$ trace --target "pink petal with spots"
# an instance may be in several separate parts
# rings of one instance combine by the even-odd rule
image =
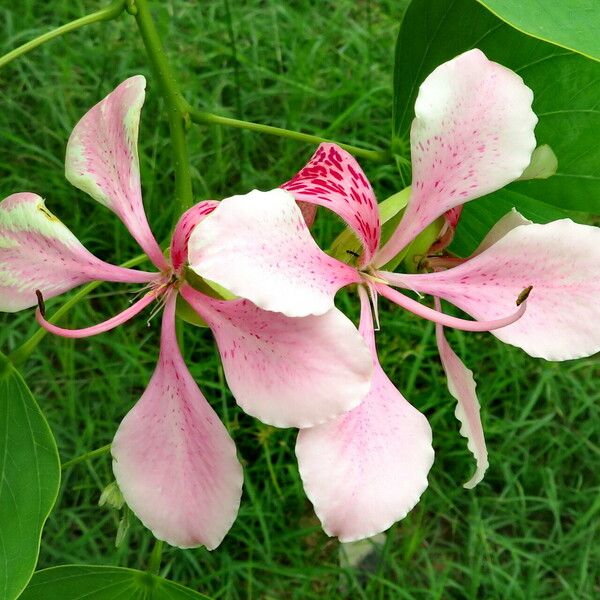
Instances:
[[[416,116],[411,129],[411,148],[413,171],[412,195],[403,218],[393,236],[378,254],[376,260],[377,265],[382,265],[390,260],[430,223],[450,209],[501,188],[520,176],[529,163],[536,144],[534,133],[537,118],[531,108],[533,94],[518,75],[499,64],[489,61],[481,51],[475,49],[462,54],[437,68],[422,84],[415,105]]]
[[[358,408],[328,423],[299,432],[296,448],[300,472],[306,492],[312,503],[326,533],[346,542],[367,538],[390,527],[393,523],[405,517],[417,502],[428,485],[427,476],[433,462],[432,433],[426,418],[408,403],[383,372],[377,359],[371,314],[366,292],[361,287],[361,332],[371,349],[375,372],[369,394]]]
[[[327,255],[317,246],[310,233],[292,194],[279,188],[268,192],[253,191],[243,196],[234,196],[221,201],[216,209],[196,226],[189,239],[188,258],[190,266],[198,275],[215,282],[236,295],[247,299],[265,310],[280,312],[291,317],[324,314],[334,307],[334,294],[342,287],[359,280],[359,275],[355,269]]]
[[[534,286],[527,301],[527,311],[517,322],[492,332],[502,341],[522,348],[530,355],[551,360],[564,360],[588,356],[600,350],[600,230],[595,227],[577,224],[568,218],[547,224],[528,224],[515,227],[483,252],[458,266],[443,272],[402,276],[401,285],[446,299],[479,320],[493,319],[513,309],[516,299],[526,286]]]
[[[217,207],[219,203],[215,201],[203,201],[198,203],[186,211],[180,218],[175,228],[172,239],[170,255],[173,268],[179,273],[182,267],[187,263],[188,257],[188,245],[190,236],[195,226],[200,222]]]
[[[476,470],[471,479],[464,484],[464,488],[471,489],[481,482],[489,465],[488,456],[480,415],[480,406],[476,392],[476,384],[471,370],[466,367],[447,342],[442,325],[436,323],[436,338],[441,361],[447,377],[448,390],[457,402],[455,415],[461,424],[460,434],[467,439],[467,444],[476,461]],[[436,297],[436,310],[441,310],[440,303]]]
[[[87,251],[67,227],[46,208],[42,197],[32,193],[17,193],[6,198],[0,204],[0,311],[14,312],[37,304],[36,290],[40,290],[45,298],[51,298],[84,283],[97,280],[133,283],[151,282],[158,274],[117,267],[100,260]]]
[[[75,127],[69,139],[66,154],[66,177],[75,186],[88,194],[119,216],[141,247],[159,269],[165,269],[167,265],[162,252],[149,227],[142,203],[137,143],[141,108],[145,98],[145,78],[139,75],[127,79],[105,98],[85,114]]]
[[[280,187],[291,192],[298,201],[324,206],[339,215],[356,234],[363,245],[363,254],[360,261],[361,266],[368,264],[379,246],[381,224],[377,202],[371,186],[356,159],[337,145],[330,143],[322,143],[305,167],[295,176]]]
[[[202,394],[186,367],[178,346],[175,333],[175,296],[170,296],[163,317],[160,355],[157,367],[145,392],[121,423],[112,444],[113,470],[118,484],[128,505],[156,537],[178,547],[187,548],[203,545],[211,550],[217,547],[234,522],[239,507],[243,478],[233,441],[225,428]]]
[[[352,322],[335,308],[323,315],[294,318],[262,310],[246,300],[219,301],[205,296],[185,285],[181,291],[182,295],[212,329],[220,352],[228,384],[239,405],[248,413],[266,423],[279,427],[304,427],[324,422],[357,406],[368,392],[372,373],[371,359],[365,344]]]

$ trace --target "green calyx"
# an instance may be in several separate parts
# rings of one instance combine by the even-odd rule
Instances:
[[[210,297],[220,300],[231,300],[237,297],[215,282],[203,278],[198,275],[187,265],[184,272],[184,279],[187,284],[194,289]],[[199,327],[208,327],[208,325],[181,295],[177,296],[176,313],[179,318],[186,322]]]

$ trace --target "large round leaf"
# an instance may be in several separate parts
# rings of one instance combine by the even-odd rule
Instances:
[[[597,106],[600,95],[600,64],[577,54],[521,34],[493,15],[474,0],[413,0],[406,12],[397,41],[394,80],[393,146],[396,152],[403,151],[408,156],[408,136],[414,113],[414,104],[419,86],[428,74],[440,64],[473,47],[478,47],[491,59],[516,71],[535,92],[533,108],[539,118],[536,134],[539,144],[549,144],[558,157],[558,173],[549,179],[517,182],[509,187],[521,195],[565,209],[600,213],[600,146],[597,142],[600,131],[600,111]],[[476,214],[483,214],[483,204],[476,200],[469,208]],[[480,238],[486,233],[481,227]],[[538,212],[544,212],[541,203]]]
[[[42,529],[46,519],[56,500],[60,478],[60,465],[55,441],[46,421],[22,377],[4,356],[0,353],[0,599],[11,600],[17,598],[31,577],[37,561]]]
[[[145,572],[118,567],[69,565],[43,570],[35,573],[30,583],[19,600],[211,600],[206,596],[175,583]]]
[[[596,60],[600,60],[600,1],[591,0],[477,0],[483,5],[503,20],[515,28],[530,35],[580,53]]]

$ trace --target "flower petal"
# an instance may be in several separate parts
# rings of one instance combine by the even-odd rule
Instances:
[[[520,347],[532,356],[553,360],[564,360],[588,356],[600,351],[600,234],[599,228],[575,223],[568,218],[546,224],[530,224],[517,226],[480,254],[453,268],[443,272],[403,276],[399,285],[444,298],[479,320],[494,319],[513,307],[515,300],[526,286],[534,286],[527,300],[527,311],[517,322],[492,332],[502,341]]]
[[[181,288],[182,295],[212,329],[220,352],[228,384],[239,405],[249,414],[268,424],[280,427],[302,427],[324,422],[357,406],[368,393],[372,371],[370,355],[360,335],[351,321],[335,308],[323,315],[294,318],[262,310],[247,300],[220,301],[203,295],[188,286]]]
[[[188,245],[190,236],[196,225],[200,222],[218,206],[218,202],[209,200],[200,202],[189,209],[181,216],[176,226],[172,237],[170,255],[173,268],[178,272],[184,266],[188,259]]]
[[[378,363],[374,341],[373,325],[366,293],[361,287],[361,332],[370,346],[375,370],[370,392],[358,408],[328,423],[299,432],[296,448],[300,472],[306,492],[313,505],[326,533],[347,542],[369,537],[386,529],[406,515],[417,502],[427,486],[427,475],[432,465],[434,454],[431,444],[432,434],[426,418],[408,403],[387,377]]]
[[[467,368],[450,346],[445,338],[443,325],[436,324],[436,336],[441,362],[447,377],[448,392],[457,400],[455,415],[461,424],[460,434],[467,439],[468,448],[476,459],[476,470],[471,479],[464,484],[464,488],[471,489],[481,482],[489,465],[486,445],[480,415],[480,405],[476,393],[476,385],[472,371]],[[441,310],[439,299],[435,298],[437,311]]]
[[[292,194],[278,188],[268,192],[254,191],[242,196],[235,196],[222,200],[216,209],[196,226],[189,239],[188,258],[191,268],[199,275],[217,283],[236,295],[247,299],[265,310],[280,312],[291,317],[325,314],[334,306],[333,298],[338,289],[360,279],[355,269],[327,255],[317,246],[310,233]]]
[[[444,217],[448,226],[453,230],[455,230],[457,226],[461,216],[463,204],[459,205],[450,209],[444,213]]]
[[[178,547],[187,548],[204,545],[210,550],[217,547],[235,520],[239,507],[243,479],[233,440],[202,394],[186,367],[178,346],[175,333],[175,295],[168,299],[163,318],[160,355],[157,367],[145,392],[121,423],[112,445],[113,469],[118,484],[128,505],[156,537]]]
[[[119,216],[141,247],[160,270],[168,267],[162,252],[149,227],[142,203],[137,143],[141,108],[144,102],[146,79],[139,75],[127,79],[105,98],[86,113],[74,128],[67,145],[65,176],[72,184],[88,194]]]
[[[536,144],[534,133],[537,118],[531,108],[533,93],[516,73],[496,63],[489,61],[480,50],[473,49],[439,66],[422,84],[415,105],[416,116],[411,129],[411,148],[413,171],[412,195],[403,218],[391,239],[375,258],[378,266],[390,260],[430,223],[452,208],[501,188],[521,175],[529,163]]]
[[[289,181],[280,187],[293,193],[296,200],[324,206],[339,215],[356,234],[363,244],[363,254],[360,261],[361,266],[368,264],[379,246],[381,227],[377,201],[371,186],[356,159],[342,148],[333,143],[322,143],[304,168]]]
[[[40,290],[45,298],[51,298],[84,283],[96,280],[135,283],[149,282],[156,278],[158,274],[117,267],[100,260],[87,251],[67,227],[46,208],[42,198],[36,194],[24,192],[11,195],[0,203],[0,311],[14,312],[37,304],[36,290]]]

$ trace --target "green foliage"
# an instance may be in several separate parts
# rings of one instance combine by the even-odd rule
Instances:
[[[190,589],[146,572],[116,567],[70,565],[47,569],[36,573],[20,599],[25,600],[116,600],[120,597],[124,600],[209,600],[207,596],[198,593]]]
[[[557,174],[549,179],[514,182],[509,189],[520,194],[514,200],[524,199],[515,206],[528,218],[541,217],[543,221],[551,220],[556,213],[551,207],[545,208],[543,203],[564,209],[600,213],[600,146],[597,142],[600,120],[597,104],[600,96],[600,64],[573,53],[535,39],[526,37],[499,20],[474,0],[414,0],[406,11],[397,41],[394,83],[393,148],[407,154],[410,123],[414,117],[414,104],[420,84],[437,65],[475,46],[485,52],[488,57],[516,71],[534,92],[533,109],[540,119],[535,132],[539,144],[549,144],[559,160]],[[486,234],[487,209],[493,202],[478,201],[468,208],[483,225],[470,233],[480,240]],[[534,211],[530,211],[531,202],[523,197],[537,200]],[[504,191],[491,196],[501,198]]]
[[[560,209],[510,189],[502,189],[495,193],[465,205],[463,209],[452,245],[451,250],[462,256],[468,256],[479,244],[483,237],[500,218],[510,212],[513,207],[517,207],[520,212],[536,223],[545,223],[567,217],[567,213]]]
[[[600,4],[595,0],[555,0],[551,1],[543,0],[477,0],[483,5],[507,23],[518,30],[537,38],[580,53],[596,60],[600,60]]]
[[[27,386],[18,372],[8,361],[4,355],[0,354],[0,597],[4,600],[16,599],[29,580],[37,562],[42,528],[56,500],[60,478],[60,468],[56,444],[46,421]]]

